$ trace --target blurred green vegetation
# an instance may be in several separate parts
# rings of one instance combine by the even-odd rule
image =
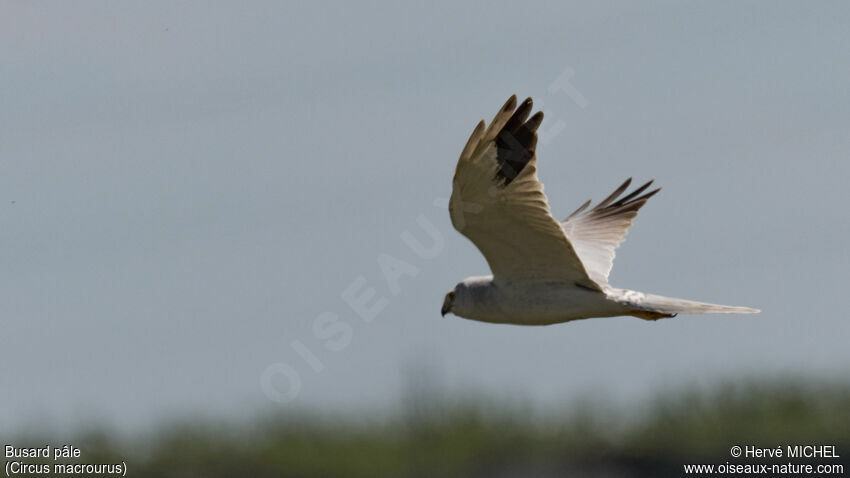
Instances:
[[[769,447],[803,444],[835,445],[841,459],[830,463],[843,463],[850,474],[850,386],[794,380],[777,380],[768,382],[737,382],[667,391],[645,404],[622,411],[590,401],[559,414],[532,414],[518,408],[470,398],[452,403],[433,403],[428,396],[413,400],[404,413],[380,420],[337,419],[311,414],[268,416],[246,425],[198,421],[163,425],[157,432],[146,436],[125,436],[103,431],[87,431],[68,441],[83,449],[85,463],[128,462],[128,476],[161,477],[399,477],[628,476],[682,476],[683,463],[755,463],[753,459],[737,461],[728,455],[731,445]],[[5,443],[28,446],[54,442],[44,437],[3,437]]]

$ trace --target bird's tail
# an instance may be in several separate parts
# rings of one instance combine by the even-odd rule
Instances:
[[[668,317],[672,317],[680,313],[699,314],[742,314],[759,313],[760,310],[747,307],[731,306],[707,303],[643,293],[629,290],[619,290],[617,301],[630,308],[629,314],[638,317],[651,320]]]

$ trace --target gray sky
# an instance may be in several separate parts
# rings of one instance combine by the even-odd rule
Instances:
[[[399,403],[414,368],[429,369],[431,383],[450,394],[474,391],[545,408],[588,393],[627,403],[665,386],[749,375],[845,376],[850,366],[846,294],[850,140],[850,7],[844,2],[683,2],[405,6],[393,4],[145,2],[3,3],[0,7],[0,321],[0,428],[31,425],[72,426],[93,419],[128,427],[185,412],[238,418],[262,409],[376,410]],[[534,97],[547,113],[538,150],[540,172],[555,216],[565,216],[588,198],[601,199],[627,177],[656,180],[664,189],[641,212],[614,264],[612,284],[661,294],[764,309],[758,316],[685,316],[652,324],[632,318],[600,319],[540,328],[491,325],[438,315],[443,296],[458,280],[489,271],[475,247],[452,229],[445,208],[456,158],[478,119],[491,117],[511,93]],[[388,303],[373,321],[365,322],[341,296],[359,276]],[[419,217],[432,224],[444,242],[435,258],[419,258],[400,237],[405,230],[428,244]],[[351,329],[351,340],[329,344],[313,331],[318,316],[330,312]],[[395,296],[377,261],[383,253],[407,262],[418,272],[399,281]],[[271,386],[298,394],[286,404],[271,401],[260,384],[265,370],[297,373],[300,386],[277,375]]]

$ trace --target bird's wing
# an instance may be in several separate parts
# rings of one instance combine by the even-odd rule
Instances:
[[[654,181],[648,182],[625,196],[620,197],[627,189],[632,181],[630,177],[610,195],[594,207],[586,211],[591,201],[586,202],[561,223],[564,231],[584,265],[592,280],[599,284],[607,284],[615,255],[615,250],[624,240],[628,229],[641,208],[649,198],[658,192],[660,187],[641,195]]]
[[[483,119],[476,127],[462,152],[455,172],[449,210],[454,227],[473,242],[485,257],[497,282],[507,282],[519,280],[547,280],[568,281],[597,290],[601,289],[590,277],[559,223],[550,213],[542,184],[537,178],[535,149],[537,140],[536,131],[543,118],[542,111],[528,118],[533,106],[530,97],[517,108],[516,96],[512,96],[487,127]]]

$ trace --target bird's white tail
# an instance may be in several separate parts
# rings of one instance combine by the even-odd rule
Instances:
[[[721,305],[668,297],[628,290],[618,290],[616,300],[622,304],[632,308],[631,315],[646,319],[656,319],[666,317],[672,317],[680,313],[701,314],[744,314],[759,313],[760,310],[747,307]]]

